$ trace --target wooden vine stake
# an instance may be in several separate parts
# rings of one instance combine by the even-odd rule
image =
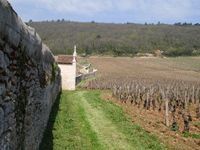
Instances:
[[[165,123],[168,128],[169,126],[169,102],[168,98],[165,98]]]
[[[164,98],[165,106],[165,116],[164,114],[165,118],[164,116],[165,120],[165,124],[168,128],[169,126],[169,101],[167,96],[164,91],[163,89],[162,91],[162,97]],[[168,93],[168,92],[169,91],[165,92]]]

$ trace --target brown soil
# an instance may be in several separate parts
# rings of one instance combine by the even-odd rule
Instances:
[[[79,61],[87,61],[91,63],[94,67],[98,69],[98,73],[97,74],[102,77],[129,77],[147,79],[170,79],[174,80],[193,81],[199,81],[200,73],[200,72],[195,71],[195,65],[200,63],[199,59],[195,58],[190,58],[191,60],[190,64],[188,64],[188,69],[184,68],[185,64],[177,60],[177,61],[170,58],[141,58],[133,57],[135,58],[123,57],[96,57],[92,56],[94,57],[84,58],[79,58]]]
[[[164,123],[164,112],[158,112],[156,109],[155,111],[151,110],[145,110],[141,107],[142,108],[139,108],[133,104],[126,103],[123,103],[116,99],[111,96],[111,92],[107,91],[103,91],[102,94],[103,99],[111,101],[118,105],[122,107],[125,112],[130,116],[131,116],[132,122],[133,122],[139,125],[143,128],[148,132],[157,136],[169,149],[173,149],[177,150],[181,149],[182,150],[199,150],[200,148],[200,139],[196,139],[189,137],[184,137],[182,133],[183,127],[183,122],[181,118],[181,117],[176,119],[178,119],[179,131],[171,131],[170,128],[166,127]],[[195,119],[195,112],[191,113],[193,120],[190,125],[190,133],[193,133],[200,134],[200,128],[194,125],[195,123],[199,123],[199,120]]]
[[[129,77],[133,79],[152,79],[161,80],[163,79],[187,81],[191,81],[200,82],[200,73],[199,69],[200,63],[200,57],[176,58],[143,58],[113,57],[90,57],[88,58],[80,58],[80,60],[86,60],[91,63],[94,67],[98,69],[98,76],[102,77],[107,80],[117,78],[115,79]],[[160,112],[151,110],[145,110],[141,107],[139,108],[131,104],[122,103],[118,100],[112,98],[111,93],[106,91],[102,91],[104,99],[112,101],[123,108],[125,112],[131,116],[133,122],[141,126],[148,132],[156,135],[161,141],[167,145],[169,149],[194,150],[200,150],[200,139],[196,139],[189,137],[188,138],[184,137],[182,133],[183,129],[183,121],[181,115],[178,119],[179,131],[174,132],[165,126],[164,121],[164,112]],[[200,120],[195,119],[195,108],[190,109],[193,110],[191,114],[193,119],[190,125],[190,133],[200,134],[200,129],[199,125],[195,127],[195,124],[200,124]]]

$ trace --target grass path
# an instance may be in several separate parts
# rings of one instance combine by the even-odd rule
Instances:
[[[131,145],[127,142],[126,136],[123,133],[119,132],[115,124],[108,119],[105,115],[102,109],[97,107],[92,106],[87,100],[84,95],[83,92],[79,92],[79,97],[83,97],[80,100],[83,105],[82,106],[87,110],[86,112],[86,116],[92,128],[96,133],[99,138],[100,141],[106,145],[108,149],[131,149]]]
[[[46,149],[63,150],[67,149],[71,150],[76,149],[96,150],[100,149],[104,150],[135,150],[152,149],[154,150],[159,149],[164,149],[164,146],[159,142],[155,136],[149,134],[142,129],[138,126],[132,123],[119,106],[117,106],[111,102],[105,101],[100,98],[100,91],[82,91],[68,92],[64,91],[60,99],[59,109],[56,115],[52,115],[55,117],[50,117],[50,121],[52,128],[47,128],[44,137],[42,144],[40,145],[40,149]]]

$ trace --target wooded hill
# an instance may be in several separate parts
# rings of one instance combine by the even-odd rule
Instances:
[[[29,22],[28,24],[36,29],[36,30],[40,35],[44,42],[50,47],[54,54],[71,54],[73,51],[73,46],[76,44],[78,47],[78,54],[108,54],[117,56],[124,55],[134,55],[137,53],[152,53],[156,50],[164,51],[164,55],[170,56],[193,55],[200,55],[200,28],[199,24],[194,25],[188,24],[177,24],[173,25],[159,24],[154,25],[150,24],[134,24],[130,23],[124,24],[113,24],[97,23],[93,22],[89,23],[82,23],[57,20],[59,21],[33,22]]]

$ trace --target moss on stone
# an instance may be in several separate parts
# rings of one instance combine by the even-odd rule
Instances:
[[[55,81],[56,73],[58,69],[58,64],[54,62],[52,65],[52,70],[51,79],[51,83],[53,83]]]

